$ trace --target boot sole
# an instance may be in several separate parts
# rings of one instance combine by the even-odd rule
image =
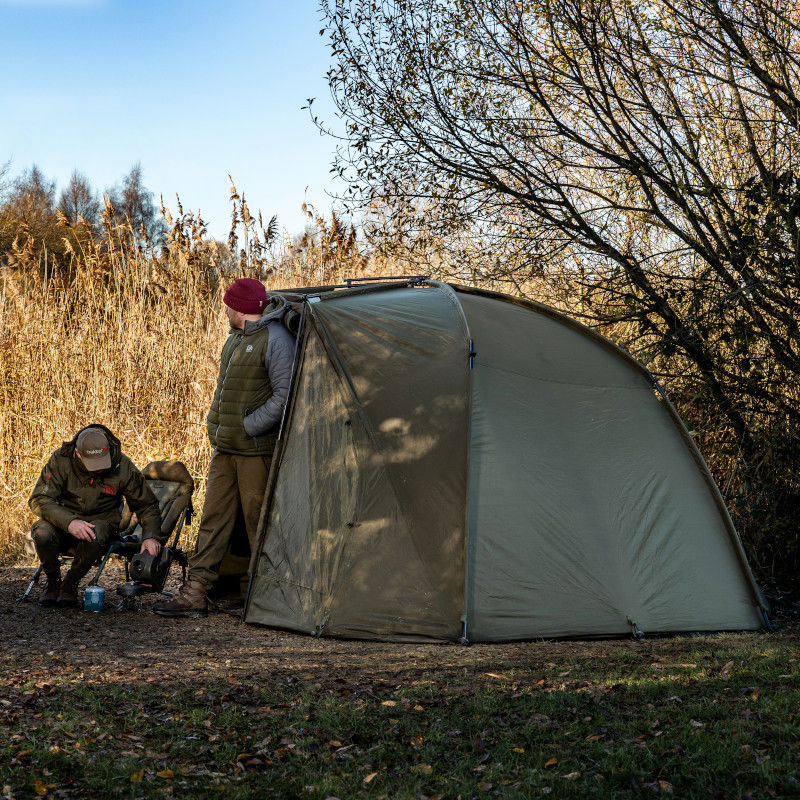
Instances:
[[[38,603],[40,607],[53,607],[57,606],[57,600],[53,599],[43,600],[40,599]]]
[[[193,610],[177,611],[161,610],[153,608],[152,611],[157,615],[170,618],[203,618],[208,616],[208,610]]]
[[[55,605],[60,608],[77,608],[79,605],[79,600],[73,601],[56,601]]]

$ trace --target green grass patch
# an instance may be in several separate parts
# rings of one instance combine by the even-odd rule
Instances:
[[[263,672],[244,680],[216,675],[190,684],[151,675],[84,673],[65,662],[30,661],[0,678],[0,796],[17,798],[148,797],[459,798],[488,797],[629,798],[665,794],[683,798],[751,798],[800,796],[800,655],[797,638],[773,635],[664,640],[637,645],[608,643],[602,647],[536,644],[508,663],[502,647],[484,648],[478,660],[446,647],[440,661],[427,652],[426,667],[408,678],[398,671],[383,673],[372,663],[361,672],[351,665],[342,675]]]

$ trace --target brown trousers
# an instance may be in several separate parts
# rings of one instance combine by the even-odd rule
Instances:
[[[46,575],[57,574],[60,570],[59,556],[63,553],[74,552],[73,562],[69,571],[76,580],[80,580],[100,557],[105,554],[112,536],[117,532],[116,526],[106,522],[88,519],[95,525],[95,540],[87,542],[77,539],[64,530],[57,528],[41,518],[33,525],[31,535],[38,555]]]
[[[208,589],[216,581],[220,565],[226,553],[233,534],[238,513],[241,509],[251,550],[255,547],[259,519],[271,462],[271,457],[253,456],[243,456],[214,452],[210,461],[204,505],[194,554],[190,557],[188,579],[199,581]]]

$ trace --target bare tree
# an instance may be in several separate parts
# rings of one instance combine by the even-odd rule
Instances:
[[[13,181],[0,205],[0,246],[4,254],[10,250],[14,241],[24,244],[30,240],[37,259],[42,254],[54,255],[58,258],[64,255],[65,250],[63,240],[58,227],[55,209],[55,181],[49,181],[37,165],[33,165],[30,169],[25,171]]]
[[[0,165],[0,202],[2,202],[6,191],[7,191],[8,187],[7,177],[10,171],[11,162],[10,160]]]
[[[129,222],[139,237],[159,246],[164,240],[166,233],[166,225],[160,215],[154,199],[154,193],[144,185],[142,165],[137,162],[123,178],[120,184],[108,190],[107,195],[115,216],[122,222]]]
[[[96,230],[99,224],[100,202],[98,197],[85,175],[77,170],[74,170],[67,185],[62,191],[60,195],[57,208],[73,226],[77,225],[81,217],[91,230]]]
[[[328,81],[346,125],[347,146],[340,151],[337,169],[350,183],[353,201],[402,209],[397,225],[428,225],[444,234],[467,229],[509,253],[494,273],[514,283],[520,269],[545,271],[557,256],[560,274],[585,293],[584,311],[601,324],[625,321],[637,331],[650,359],[683,359],[722,411],[751,459],[755,458],[751,414],[780,414],[800,422],[800,398],[795,388],[800,382],[800,256],[800,170],[796,167],[800,141],[800,9],[788,0],[755,0],[745,5],[726,0],[540,0],[537,4],[507,0],[324,0],[333,59]]]

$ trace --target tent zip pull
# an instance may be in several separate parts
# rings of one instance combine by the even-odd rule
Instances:
[[[474,341],[471,339],[469,339],[469,354],[468,352],[469,360],[469,365],[470,369],[474,369],[475,358],[477,355],[474,345]]]

